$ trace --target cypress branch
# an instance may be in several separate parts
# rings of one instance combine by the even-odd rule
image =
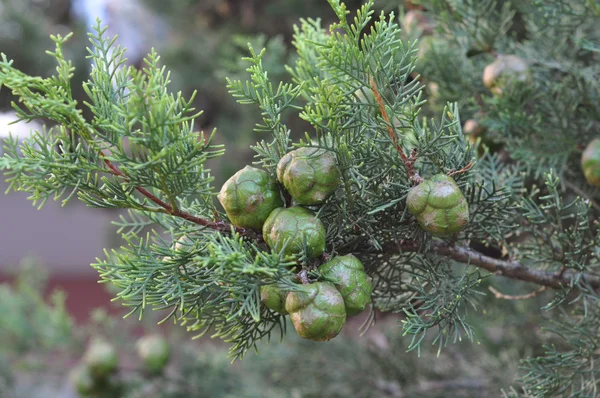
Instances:
[[[467,247],[453,245],[446,242],[435,241],[429,242],[426,250],[416,242],[402,241],[388,244],[383,247],[384,253],[396,253],[411,252],[432,253],[452,259],[460,263],[464,263],[484,269],[494,275],[527,282],[556,289],[572,288],[578,286],[596,291],[600,288],[600,277],[592,274],[578,273],[574,271],[551,272],[525,266],[517,261],[503,260],[487,256],[477,251]]]

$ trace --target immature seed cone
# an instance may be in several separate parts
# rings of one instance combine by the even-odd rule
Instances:
[[[189,238],[184,235],[175,241],[174,241],[171,247],[176,250],[179,251],[189,251],[190,245],[191,247],[191,242]],[[163,260],[168,261],[172,260],[172,257],[168,256],[165,256]]]
[[[502,78],[509,76],[520,81],[526,81],[529,77],[529,69],[527,63],[522,59],[513,55],[499,55],[495,61],[485,67],[483,75],[483,81],[486,87],[495,94],[501,94],[504,86],[501,84]]]
[[[285,308],[286,299],[288,292],[283,291],[278,285],[273,284],[271,285],[264,285],[260,287],[261,301],[266,307],[274,311],[284,315],[289,314]]]
[[[333,283],[333,284],[343,297],[347,316],[357,315],[364,310],[366,305],[371,302],[372,285],[371,278],[365,273],[363,264],[357,258],[350,254],[350,255],[336,257],[320,266],[319,270],[326,281]]]
[[[180,251],[189,251],[190,246],[192,245],[192,242],[186,235],[182,236],[175,242],[174,249]]]
[[[408,211],[415,216],[421,227],[426,231],[436,236],[447,236],[461,231],[468,222],[469,218],[469,211],[468,204],[464,196],[452,178],[444,174],[438,174],[414,187],[410,191],[407,198],[407,203]]]
[[[474,119],[468,119],[464,124],[462,130],[471,144],[474,145],[477,143],[477,139],[484,133],[485,129],[486,128]]]
[[[96,390],[97,386],[97,382],[92,376],[88,367],[83,365],[79,365],[70,372],[69,377],[70,380],[78,394],[82,396],[87,396],[91,394]]]
[[[144,368],[150,373],[160,373],[166,365],[170,356],[170,345],[164,337],[156,334],[141,337],[136,344],[137,353],[143,363]]]
[[[307,255],[313,259],[321,255],[325,249],[326,232],[323,223],[317,218],[313,212],[303,207],[297,206],[289,208],[278,208],[273,211],[263,225],[263,238],[270,248],[276,251],[281,251],[285,244],[284,254],[287,256],[297,255],[302,253],[304,243],[306,243]]]
[[[465,122],[462,130],[465,135],[473,136],[474,137],[479,137],[485,130],[485,129],[480,123],[473,119],[470,119]]]
[[[346,318],[345,306],[343,298],[336,288],[332,284],[325,282],[318,282],[301,286],[302,291],[291,291],[288,295],[286,301],[286,309],[289,313],[294,326],[299,336],[315,341],[327,341],[338,335],[344,325]]]
[[[582,155],[581,160],[581,166],[585,177],[589,184],[596,186],[600,186],[600,139],[593,139],[588,145]]]
[[[414,33],[420,33],[423,35],[432,35],[437,25],[435,21],[421,11],[419,10],[409,10],[405,15],[403,21],[403,29],[410,35]]]
[[[341,173],[337,164],[337,160],[336,156],[333,152],[318,148],[303,147],[290,152],[281,158],[277,166],[277,177],[296,202],[303,205],[316,205],[322,203],[336,190],[340,183]]]
[[[275,209],[283,205],[276,180],[267,172],[250,166],[247,166],[235,174],[224,184],[218,196],[218,198],[232,224],[238,227],[260,229],[271,212]]]
[[[105,378],[117,370],[119,362],[119,358],[115,347],[109,343],[103,340],[95,339],[90,344],[83,358],[83,362],[88,368],[93,378]]]

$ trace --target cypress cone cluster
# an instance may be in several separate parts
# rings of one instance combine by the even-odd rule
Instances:
[[[277,166],[277,180],[293,200],[293,206],[284,207],[280,187],[268,173],[248,166],[238,172],[223,185],[218,197],[232,224],[239,227],[260,228],[266,243],[273,251],[279,252],[288,258],[299,259],[303,256],[308,261],[316,260],[326,251],[326,227],[307,206],[321,205],[339,187],[341,175],[336,156],[333,152],[318,148],[303,147],[290,152],[281,158]],[[365,273],[362,263],[352,255],[336,257],[319,266],[320,279],[316,282],[296,285],[288,291],[276,285],[261,286],[261,302],[268,308],[283,315],[289,315],[297,332],[301,337],[316,341],[328,341],[341,331],[347,317],[360,313],[371,300],[372,285],[370,277]]]
[[[103,339],[94,339],[90,343],[79,365],[74,368],[70,375],[71,381],[76,391],[82,397],[109,396],[120,396],[119,390],[121,386],[117,375],[120,361],[116,347]],[[161,373],[169,360],[170,352],[170,345],[161,335],[148,335],[139,339],[136,346],[138,355],[142,363],[142,367],[148,375],[157,375]]]

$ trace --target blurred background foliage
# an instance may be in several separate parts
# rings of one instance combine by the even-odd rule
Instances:
[[[77,397],[72,372],[82,361],[87,346],[93,339],[104,338],[117,348],[119,359],[118,371],[110,379],[111,389],[81,396],[99,398],[144,397],[148,398],[171,397],[202,398],[207,397],[304,397],[308,398],[333,397],[477,397],[498,396],[501,389],[512,384],[520,358],[540,349],[536,341],[540,339],[534,308],[544,300],[510,302],[502,301],[500,306],[490,306],[478,323],[479,344],[467,342],[451,345],[438,356],[434,342],[428,340],[431,349],[406,353],[408,341],[399,332],[397,316],[380,317],[378,324],[361,337],[355,334],[360,320],[335,339],[325,344],[302,339],[293,333],[288,334],[283,345],[276,341],[261,343],[259,356],[251,354],[232,365],[227,356],[228,346],[208,338],[195,341],[179,327],[161,326],[158,331],[167,338],[171,348],[171,357],[164,370],[157,374],[145,373],[135,350],[135,343],[141,336],[156,333],[158,317],[145,317],[143,321],[111,315],[103,308],[91,312],[89,322],[75,328],[75,323],[64,307],[64,294],[59,291],[50,292],[47,297],[43,294],[47,275],[38,263],[26,259],[15,271],[13,284],[0,284],[0,381],[0,396],[8,398]],[[509,320],[500,314],[511,313]]]

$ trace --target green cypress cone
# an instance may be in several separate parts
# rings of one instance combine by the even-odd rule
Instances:
[[[588,145],[582,155],[581,162],[581,166],[585,177],[589,184],[596,186],[600,186],[600,139],[593,139]]]
[[[365,273],[363,264],[354,255],[349,255],[336,257],[320,266],[319,270],[326,281],[333,283],[336,288],[341,294],[344,300],[346,312],[348,316],[356,315],[363,311],[366,305],[371,301],[372,285],[371,278]]]
[[[105,378],[117,370],[119,362],[119,358],[115,347],[111,344],[103,340],[96,339],[92,341],[85,354],[84,353],[83,361],[88,368],[91,374],[95,378]]]
[[[218,198],[232,224],[238,227],[260,229],[271,212],[275,209],[283,205],[278,186],[276,181],[268,172],[249,166],[247,166],[235,174],[224,184],[218,196]]]
[[[333,152],[318,148],[303,147],[288,153],[280,160],[277,166],[277,177],[296,202],[303,205],[315,205],[323,203],[337,188],[340,183],[341,173],[337,164],[337,160],[336,156]]]
[[[344,325],[346,318],[345,306],[343,298],[336,288],[331,284],[327,282],[318,282],[307,285],[301,285],[299,291],[291,291],[288,295],[286,301],[286,309],[289,313],[296,331],[301,337],[315,341],[327,341],[338,335]]]
[[[414,187],[410,191],[407,198],[408,211],[415,216],[421,227],[426,231],[436,236],[449,236],[462,230],[469,220],[469,211],[468,204],[464,196],[452,178],[444,174],[438,174]]]
[[[326,232],[323,223],[317,218],[313,212],[303,207],[297,206],[289,208],[278,208],[273,211],[263,225],[263,237],[265,241],[271,249],[278,251],[282,250],[284,244],[288,241],[283,254],[287,256],[302,254],[303,244],[306,240],[307,248],[307,255],[312,258],[316,258],[324,252],[326,243]]]
[[[261,302],[268,308],[274,311],[284,315],[289,314],[285,308],[285,303],[287,295],[287,292],[283,291],[278,285],[273,284],[271,285],[264,285],[260,287]]]
[[[151,373],[156,374],[160,373],[164,368],[169,360],[170,354],[170,346],[166,339],[163,336],[154,334],[145,336],[139,339],[136,345],[138,355],[141,359],[146,370]]]

